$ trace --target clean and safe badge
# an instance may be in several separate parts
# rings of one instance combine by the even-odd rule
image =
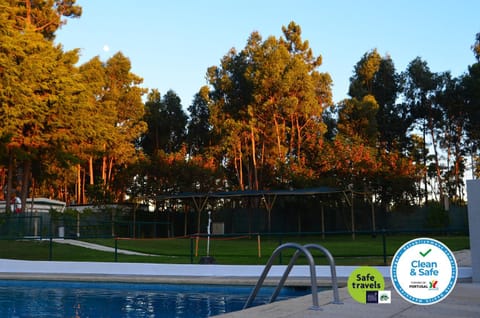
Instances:
[[[394,287],[400,296],[409,302],[420,305],[429,305],[437,303],[445,299],[454,288],[457,279],[458,271],[456,260],[452,252],[442,242],[429,238],[418,238],[408,242],[398,249],[393,258],[390,269],[392,282]]]

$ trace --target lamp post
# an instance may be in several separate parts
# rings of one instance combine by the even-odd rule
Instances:
[[[215,258],[209,255],[210,247],[211,226],[212,221],[211,218],[211,211],[208,211],[208,215],[207,234],[207,255],[201,258],[199,263],[202,264],[215,264],[216,262]]]

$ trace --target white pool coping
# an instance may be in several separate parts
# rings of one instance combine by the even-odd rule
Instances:
[[[146,276],[181,277],[236,277],[240,278],[253,277],[258,278],[264,269],[264,265],[236,265],[198,264],[168,264],[134,263],[90,262],[33,261],[0,259],[0,274],[51,275],[91,275]],[[289,277],[296,278],[310,278],[310,273],[309,267],[305,265],[298,265],[293,267]],[[344,280],[348,278],[350,274],[357,266],[336,266],[336,275],[339,280]],[[267,278],[281,277],[286,269],[286,265],[274,265],[269,272]],[[330,266],[316,266],[317,279],[330,279]],[[471,279],[472,275],[472,267],[458,267],[458,278],[465,280]],[[373,266],[380,271],[385,278],[390,278],[390,266]]]

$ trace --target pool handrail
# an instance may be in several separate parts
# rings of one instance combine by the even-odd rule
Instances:
[[[333,257],[330,252],[326,248],[321,245],[315,244],[307,244],[303,246],[308,250],[313,249],[323,252],[328,260],[330,268],[332,285],[333,297],[332,304],[344,304],[339,298],[338,285],[338,280],[336,274],[335,262]],[[290,260],[285,272],[271,297],[270,302],[274,302],[278,296],[280,292],[283,287],[286,280],[296,261],[300,255],[300,251],[298,249]]]
[[[297,249],[295,253],[292,257],[285,271],[280,280],[274,293],[270,299],[269,304],[275,300],[279,293],[298,258],[301,253],[305,256],[308,262],[310,270],[310,275],[312,298],[313,305],[309,309],[316,310],[321,310],[318,300],[318,291],[316,271],[314,259],[309,249],[316,249],[322,251],[329,260],[330,264],[334,297],[333,303],[341,304],[338,295],[338,285],[336,276],[335,265],[332,255],[326,248],[316,244],[307,244],[303,246],[296,243],[285,243],[276,248],[270,257],[257,283],[248,298],[243,308],[244,309],[248,308],[254,300],[265,280],[272,266],[275,259],[284,249],[291,248]]]

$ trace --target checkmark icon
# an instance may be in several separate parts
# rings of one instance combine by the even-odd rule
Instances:
[[[423,257],[427,256],[431,251],[431,249],[427,250],[428,251],[421,253],[423,252],[419,252],[419,254]]]

